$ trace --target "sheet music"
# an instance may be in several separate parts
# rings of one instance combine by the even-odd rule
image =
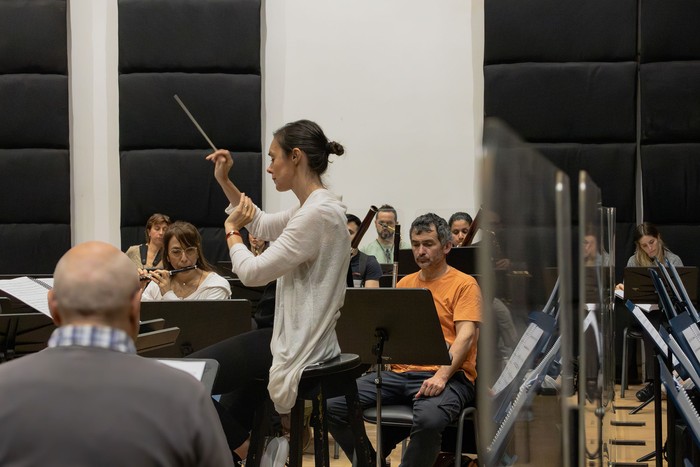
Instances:
[[[686,423],[693,433],[696,441],[700,441],[700,417],[695,407],[689,398],[685,390],[681,387],[680,383],[668,370],[660,357],[659,358],[661,373],[661,379],[667,389],[667,393],[673,400],[676,406],[685,419]]]
[[[203,376],[206,364],[206,361],[188,360],[171,360],[163,359],[158,361],[173,368],[183,371],[189,374],[195,378],[199,381],[201,381]]]
[[[669,335],[668,338],[668,345],[670,346],[673,353],[678,359],[687,372],[696,387],[700,387],[700,375],[696,372],[695,368],[673,336]]]
[[[693,351],[697,360],[700,361],[700,331],[698,328],[697,324],[693,324],[684,329],[682,333],[688,343]]]
[[[494,396],[498,395],[502,390],[510,384],[517,375],[537,345],[544,332],[540,327],[534,324],[530,324],[512,354],[507,364],[492,389]]]
[[[640,309],[647,313],[651,312],[652,311],[659,310],[659,308],[658,304],[636,304]],[[615,292],[615,296],[620,299],[624,301],[624,292],[625,291],[616,289]]]
[[[495,456],[499,455],[505,440],[519,414],[522,409],[532,398],[541,385],[541,381],[553,360],[560,350],[561,337],[559,337],[547,354],[532,372],[526,376],[524,382],[520,387],[517,395],[511,406],[507,415],[499,427],[492,441],[487,449],[487,454],[488,460],[486,465],[495,465]]]
[[[659,333],[640,309],[630,301],[628,300],[626,304],[627,308],[631,311],[659,349],[662,355],[668,355],[668,348],[666,342],[661,337]],[[675,366],[680,362],[674,357],[673,360],[673,365]]]
[[[42,313],[50,317],[50,312],[48,306],[47,290],[54,284],[52,278],[50,284],[44,279],[44,284],[39,283],[38,280],[24,276],[13,279],[5,280],[0,280],[0,289],[12,296]]]

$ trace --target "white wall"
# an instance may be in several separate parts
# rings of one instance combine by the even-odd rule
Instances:
[[[72,238],[73,244],[95,239],[106,241],[120,248],[120,206],[118,82],[117,0],[69,0],[69,38],[70,127],[72,186]]]
[[[417,214],[432,211],[447,217],[456,210],[476,211],[475,169],[483,115],[483,1],[445,0],[436,3],[423,0],[263,0],[263,153],[267,152],[273,130],[290,121],[305,117],[319,122],[329,137],[344,144],[347,153],[332,164],[325,182],[332,191],[342,195],[350,211],[363,218],[370,206],[391,203],[398,209],[401,223],[408,224]],[[119,246],[118,95],[116,51],[117,0],[70,0],[73,193],[73,242],[100,238]],[[279,194],[266,174],[264,178],[264,205],[272,212],[290,206],[296,201],[291,193]]]
[[[304,118],[315,120],[323,127],[328,137],[343,143],[347,152],[331,165],[326,180],[327,187],[342,196],[350,211],[362,218],[371,205],[392,204],[398,209],[400,221],[407,226],[417,214],[432,211],[447,217],[458,209],[474,213],[478,204],[474,185],[476,156],[482,120],[483,2],[406,0],[364,0],[342,1],[314,0],[267,0],[264,14],[265,28],[264,76],[265,110],[263,121],[265,149],[269,146],[272,131],[288,121]],[[267,210],[274,211],[291,205],[296,201],[292,194],[279,194],[265,175],[264,202]],[[375,237],[370,231],[363,243]]]

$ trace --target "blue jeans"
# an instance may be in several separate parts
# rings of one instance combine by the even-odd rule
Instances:
[[[395,446],[410,434],[411,440],[406,450],[401,466],[412,466],[423,467],[433,465],[440,450],[442,433],[446,427],[457,420],[463,408],[473,402],[475,394],[474,386],[460,370],[448,382],[443,392],[438,396],[413,399],[424,381],[434,375],[429,372],[396,373],[389,371],[382,371],[382,405],[413,405],[413,424],[410,431],[396,428],[384,427],[382,431],[382,456],[387,456]],[[346,402],[344,396],[327,400],[327,413],[329,430],[348,457],[352,459],[354,448],[353,432],[348,427]],[[357,379],[359,400],[364,409],[376,405],[376,387],[374,381],[376,374],[371,373]]]

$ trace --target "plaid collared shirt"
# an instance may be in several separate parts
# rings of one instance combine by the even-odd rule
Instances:
[[[57,328],[52,334],[48,343],[48,347],[74,346],[94,347],[103,348],[125,353],[136,353],[136,348],[131,338],[123,330],[112,328],[107,326],[87,325],[65,325]]]

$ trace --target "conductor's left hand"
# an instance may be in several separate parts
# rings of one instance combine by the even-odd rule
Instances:
[[[255,206],[250,198],[241,193],[240,202],[227,218],[225,222],[225,229],[227,232],[233,230],[239,230],[251,222],[255,214]]]

